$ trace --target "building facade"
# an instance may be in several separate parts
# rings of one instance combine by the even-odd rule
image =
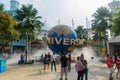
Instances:
[[[117,37],[113,39],[108,41],[108,53],[112,55],[112,56],[117,55],[119,55],[120,57],[120,36],[117,36]]]

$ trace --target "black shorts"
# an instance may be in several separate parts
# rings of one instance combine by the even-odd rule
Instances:
[[[24,61],[21,61],[21,64],[24,64]]]
[[[47,61],[43,61],[43,64],[46,65],[47,63]]]

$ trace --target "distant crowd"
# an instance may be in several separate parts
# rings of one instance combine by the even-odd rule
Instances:
[[[85,60],[84,56],[82,52],[79,56],[78,55],[76,59],[72,58],[71,54],[63,53],[62,55],[58,56],[57,57],[56,53],[51,54],[49,51],[47,54],[41,54],[40,59],[40,61],[43,65],[43,69],[45,73],[47,69],[49,69],[50,66],[51,68],[51,72],[53,71],[57,71],[56,65],[60,63],[61,65],[61,72],[60,79],[58,80],[63,80],[63,76],[65,73],[65,80],[68,80],[67,73],[70,72],[71,72],[72,66],[71,64],[73,59],[75,60],[75,64],[74,67],[77,73],[77,80],[88,80],[88,63],[86,59]],[[109,76],[109,80],[113,80],[113,74],[116,69],[117,71],[116,78],[119,79],[120,79],[120,56],[112,56],[109,54],[105,56],[107,57],[105,58],[107,67],[108,68],[110,72]],[[25,63],[24,59],[24,55],[22,54],[20,58],[20,60],[24,67],[24,61]]]
[[[57,58],[54,52],[51,56],[50,52],[49,51],[47,55],[46,53],[44,57],[42,53],[40,59],[43,63],[44,65],[44,73],[46,70],[46,65],[49,70],[49,66],[51,63],[51,71],[53,71],[53,66],[54,68],[54,70],[57,71],[56,68],[56,60],[59,59],[61,66],[61,75],[60,80],[63,80],[63,74],[65,74],[65,80],[68,80],[67,76],[67,72],[71,72],[71,67],[72,59],[75,59],[71,57],[71,54],[64,53],[60,56],[60,60],[58,57]],[[81,55],[77,57],[75,64],[75,68],[78,75],[77,80],[83,80],[84,75],[85,76],[85,80],[88,80],[88,73],[87,60],[84,59],[84,56],[82,52]]]

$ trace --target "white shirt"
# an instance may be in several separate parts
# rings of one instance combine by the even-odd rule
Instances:
[[[52,55],[51,57],[51,61],[56,61],[56,55]]]

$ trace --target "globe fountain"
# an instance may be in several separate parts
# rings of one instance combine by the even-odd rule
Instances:
[[[51,51],[60,55],[64,53],[67,53],[65,54],[70,53],[75,49],[75,45],[78,45],[80,41],[77,39],[77,36],[75,32],[70,26],[66,25],[58,25],[54,27],[49,31],[49,32],[45,40],[48,46]]]

